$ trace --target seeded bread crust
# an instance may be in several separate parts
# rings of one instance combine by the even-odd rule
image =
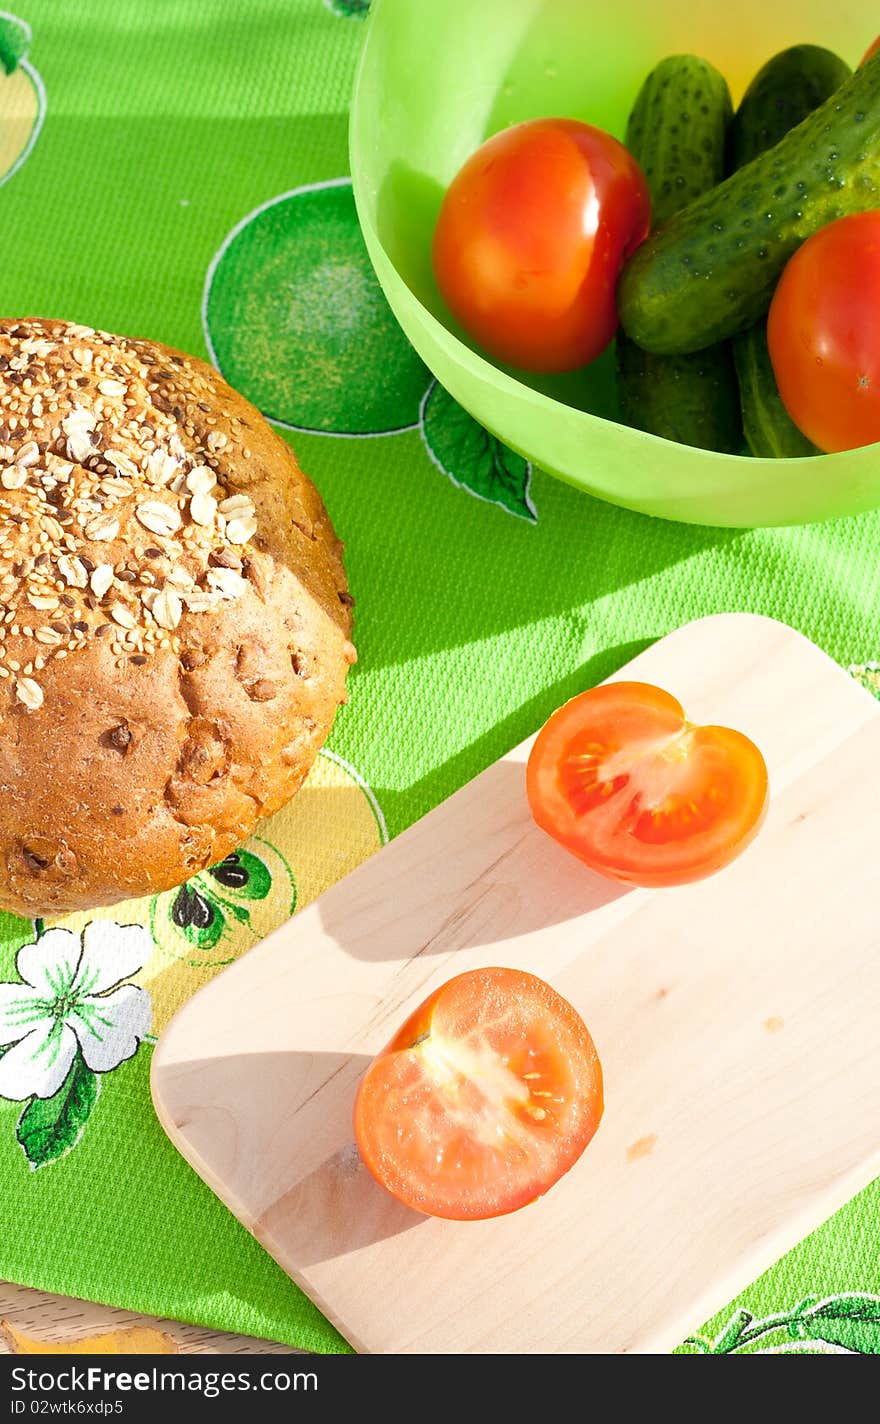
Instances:
[[[0,907],[25,915],[55,915],[167,890],[230,853],[299,789],[330,729],[352,661],[351,606],[339,544],[323,503],[289,448],[257,411],[205,363],[153,342],[126,339],[57,321],[0,320]]]

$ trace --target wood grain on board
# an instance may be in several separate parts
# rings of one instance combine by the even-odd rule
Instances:
[[[227,1354],[290,1354],[290,1347],[260,1339],[214,1331],[202,1327],[149,1316],[0,1282],[0,1353],[19,1353],[25,1340],[31,1348],[38,1344],[41,1353],[65,1353],[88,1340],[93,1345],[96,1337],[111,1334],[126,1352],[136,1348],[138,1353]]]
[[[659,683],[680,698],[695,721],[728,723],[754,737],[768,760],[772,790],[771,812],[757,841],[733,867],[698,885],[666,891],[626,890],[593,875],[532,825],[522,785],[528,741],[495,764],[193,997],[165,1033],[153,1061],[153,1093],[162,1122],[186,1158],[357,1348],[372,1352],[668,1351],[880,1171],[880,918],[877,911],[876,847],[880,842],[880,707],[818,649],[784,626],[756,617],[726,614],[690,625],[657,643],[616,676]],[[606,1112],[597,1137],[575,1169],[540,1202],[506,1219],[465,1225],[423,1218],[391,1200],[367,1175],[352,1144],[351,1111],[356,1085],[368,1061],[421,998],[456,972],[489,963],[528,969],[545,977],[578,1008],[592,1031],[605,1071]]]

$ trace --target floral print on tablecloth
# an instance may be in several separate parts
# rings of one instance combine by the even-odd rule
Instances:
[[[15,976],[0,982],[0,1097],[23,1105],[13,1131],[27,1163],[33,1170],[61,1162],[78,1144],[98,1103],[102,1080],[156,1038],[177,1009],[193,992],[387,841],[384,816],[372,792],[351,764],[324,748],[298,796],[237,851],[176,889],[121,905],[65,916],[53,921],[21,922],[25,938],[14,957]]]

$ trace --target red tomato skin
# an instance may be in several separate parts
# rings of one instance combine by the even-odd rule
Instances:
[[[616,286],[623,264],[650,231],[651,199],[641,167],[621,143],[600,129],[571,119],[531,120],[498,133],[471,156],[453,180],[443,201],[433,241],[433,262],[438,285],[446,304],[471,337],[495,359],[525,370],[548,373],[568,371],[587,365],[604,351],[617,331]]]
[[[517,1211],[542,1196],[576,1163],[597,1131],[604,1111],[603,1071],[591,1036],[574,1008],[545,982],[522,971],[494,967],[466,972],[442,984],[414,1011],[370,1065],[359,1086],[352,1118],[360,1157],[376,1181],[406,1206],[423,1214],[451,1220],[485,1220]],[[384,1112],[383,1070],[395,1055],[401,1055],[431,1033],[435,1012],[467,1017],[468,996],[474,985],[502,996],[515,996],[518,987],[553,1009],[559,1037],[572,1051],[571,1074],[581,1085],[575,1111],[576,1125],[568,1131],[556,1155],[553,1167],[537,1179],[499,1183],[497,1193],[489,1200],[483,1191],[468,1200],[429,1200],[405,1162],[389,1161],[382,1135],[374,1127]]]
[[[823,452],[832,453],[864,447],[880,441],[880,212],[873,211],[842,218],[816,233],[798,250],[784,271],[772,303],[768,321],[768,340],[772,363],[783,402],[798,428]]]
[[[860,67],[864,66],[871,59],[880,51],[880,37],[878,37],[870,48],[866,52],[860,64]]]

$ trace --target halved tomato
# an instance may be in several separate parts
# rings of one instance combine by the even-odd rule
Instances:
[[[460,1220],[484,1219],[512,1212],[546,1192],[578,1159],[597,1129],[603,1110],[601,1066],[589,1032],[574,1008],[544,981],[528,973],[504,968],[488,968],[467,972],[447,982],[421,1005],[367,1070],[359,1088],[354,1113],[355,1134],[362,1159],[376,1180],[399,1200],[423,1214]]]
[[[536,739],[527,766],[527,795],[536,823],[593,869],[613,879],[640,886],[672,886],[698,880],[729,864],[748,844],[760,828],[768,800],[768,771],[759,749],[743,734],[720,726],[698,727],[687,720],[680,704],[668,693],[647,684],[624,682],[603,685],[574,698],[551,717]]]

